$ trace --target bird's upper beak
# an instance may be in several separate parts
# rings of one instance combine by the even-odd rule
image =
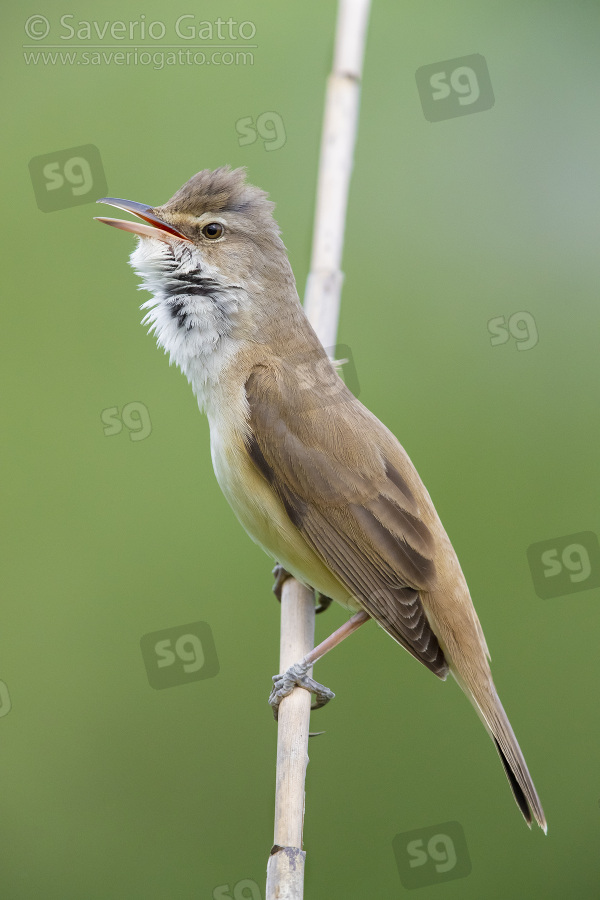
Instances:
[[[188,237],[155,215],[152,207],[132,201],[116,198],[106,197],[96,202],[107,204],[134,214],[144,222],[139,222],[103,217],[94,217],[99,221],[143,237],[150,237],[167,241],[173,237],[190,242]]]

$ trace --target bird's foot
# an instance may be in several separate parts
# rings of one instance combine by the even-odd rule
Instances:
[[[272,573],[275,578],[272,590],[279,602],[281,602],[282,587],[286,580],[292,576],[280,563],[273,568]],[[318,614],[327,610],[332,603],[332,599],[324,595],[319,594],[319,601],[315,608],[315,613]]]
[[[292,575],[279,564],[278,564],[272,569],[272,574],[275,578],[272,590],[279,602],[281,602],[281,593],[284,582]]]
[[[315,694],[316,702],[310,708],[314,710],[320,708],[335,697],[334,693],[328,688],[312,679],[306,674],[311,664],[302,661],[291,666],[285,673],[273,676],[273,687],[269,699],[269,703],[272,707],[274,716],[277,721],[279,706],[283,698],[291,693],[296,686],[303,688],[311,693]]]

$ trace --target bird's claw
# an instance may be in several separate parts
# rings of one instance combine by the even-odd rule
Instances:
[[[321,613],[327,610],[332,603],[333,602],[332,598],[319,594],[319,601],[315,608],[315,614]]]
[[[311,665],[302,661],[291,666],[286,672],[273,676],[273,687],[269,699],[269,703],[272,707],[274,716],[277,721],[279,706],[283,698],[291,693],[296,686],[300,687],[314,694],[316,698],[316,703],[310,706],[312,710],[319,709],[336,696],[330,689],[311,678],[306,674]]]
[[[278,564],[272,569],[272,574],[275,578],[272,590],[278,601],[281,602],[281,593],[284,582],[290,577],[290,573],[279,564]]]

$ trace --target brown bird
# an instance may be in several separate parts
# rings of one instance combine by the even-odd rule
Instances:
[[[246,183],[244,170],[224,168],[196,173],[164,206],[154,207],[108,197],[101,201],[136,214],[142,223],[100,218],[141,238],[130,259],[153,298],[141,306],[158,342],[186,375],[210,423],[212,462],[222,491],[248,535],[296,579],[357,614],[357,623],[372,617],[395,640],[443,681],[451,672],[475,708],[495,744],[519,808],[529,825],[533,818],[546,831],[543,809],[515,736],[496,691],[488,664],[489,652],[459,561],[420,477],[399,441],[344,385],[303,312],[287,255],[266,193]],[[320,706],[333,694],[307,677],[307,665],[300,664],[277,678],[271,700],[274,705],[297,684],[315,692]]]

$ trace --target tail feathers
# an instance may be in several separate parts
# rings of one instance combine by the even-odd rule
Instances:
[[[523,815],[528,826],[531,827],[532,821],[531,810],[527,798],[524,793],[507,760],[497,739],[493,738],[507,777],[516,802]]]
[[[489,729],[498,751],[516,801],[527,823],[531,826],[532,816],[545,833],[547,833],[547,824],[541,803],[518,742],[499,698],[492,685],[492,705],[486,717],[489,721]]]
[[[473,704],[479,716],[493,740],[500,757],[516,802],[529,828],[533,818],[546,834],[547,824],[541,803],[517,740],[501,702],[492,683],[488,684],[484,690],[478,689],[476,693],[467,686],[461,678],[457,677],[459,683]]]

